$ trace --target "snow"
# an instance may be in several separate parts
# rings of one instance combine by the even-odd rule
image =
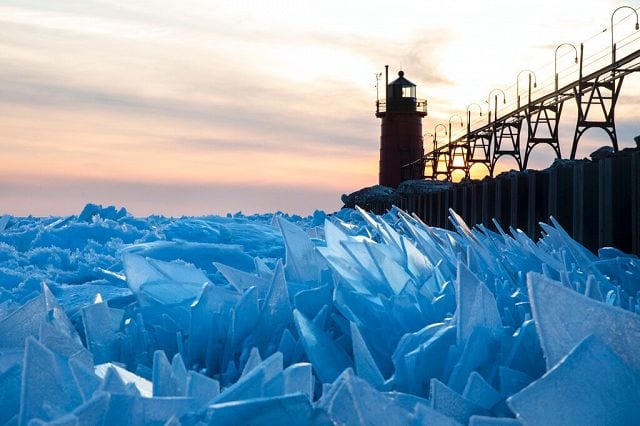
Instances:
[[[282,215],[133,218],[126,210],[89,204],[77,216],[44,218],[3,216],[0,222],[0,424],[303,424],[385,424],[637,424],[640,419],[640,260],[613,248],[602,248],[596,256],[574,241],[552,218],[537,243],[518,230],[493,232],[483,227],[470,228],[452,211],[455,232],[430,227],[395,208],[382,217],[349,208],[330,215],[317,211],[310,218]]]

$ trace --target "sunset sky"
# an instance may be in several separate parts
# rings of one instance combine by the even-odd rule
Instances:
[[[126,207],[135,214],[196,215],[214,213],[284,211],[307,214],[316,209],[335,210],[341,206],[340,195],[378,183],[379,121],[375,116],[375,74],[389,65],[392,79],[401,68],[417,87],[418,97],[429,100],[429,115],[424,121],[423,132],[431,132],[437,123],[446,123],[453,114],[463,115],[471,102],[483,103],[491,89],[499,88],[507,93],[507,109],[515,100],[516,76],[520,70],[533,69],[541,92],[552,82],[555,47],[562,43],[585,44],[585,57],[594,69],[610,60],[610,15],[618,5],[640,8],[640,3],[601,0],[463,1],[192,1],[1,0],[0,5],[0,143],[2,155],[0,195],[1,213],[45,215],[78,213],[87,201]],[[640,133],[640,74],[626,78],[616,113],[621,147],[633,146],[632,138]],[[628,8],[615,13],[614,37],[621,48],[620,56],[640,47],[640,31],[634,30],[635,16]],[[566,46],[557,53],[561,82],[575,79],[574,52]],[[566,103],[562,131],[564,153],[569,150],[575,118],[575,103]],[[596,130],[588,132],[578,155],[584,156],[609,140]],[[550,150],[542,150],[532,156],[531,166],[543,167],[551,163]],[[527,79],[520,79],[521,92]]]

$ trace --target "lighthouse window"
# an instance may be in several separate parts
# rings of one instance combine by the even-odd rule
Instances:
[[[402,87],[402,97],[409,98],[414,98],[415,96],[415,87],[412,86]]]

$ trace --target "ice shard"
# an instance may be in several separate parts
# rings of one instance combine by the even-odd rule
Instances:
[[[353,344],[353,350],[355,365],[355,369],[358,376],[364,379],[378,390],[383,390],[385,380],[375,362],[357,326],[352,322],[350,327],[351,337]]]
[[[40,332],[43,323],[48,322],[61,333],[64,334],[75,343],[81,343],[75,330],[69,321],[64,311],[59,305],[56,299],[51,293],[47,285],[43,283],[40,287],[41,293],[7,315],[0,319],[0,348],[23,347],[25,343],[25,339],[30,336],[38,336]]]
[[[94,368],[89,368],[81,362],[71,359],[69,361],[69,365],[74,381],[80,392],[84,401],[90,400],[95,392],[101,387],[101,380],[94,371]]]
[[[39,418],[43,420],[53,420],[56,416],[70,411],[82,402],[82,396],[73,379],[67,363],[37,341],[32,336],[26,339],[21,387],[19,420],[21,424],[26,424],[30,419]]]
[[[637,424],[639,419],[638,407],[640,407],[640,374],[634,366],[628,364],[611,349],[604,340],[594,335],[588,335],[573,348],[559,363],[555,365],[541,378],[508,399],[508,404],[520,420],[526,424],[567,425],[630,425]]]
[[[347,369],[340,375],[318,402],[318,407],[327,413],[333,424],[338,425],[398,425],[409,424],[414,420],[413,413],[408,411],[391,398],[374,388],[366,381],[356,376],[351,369]]]
[[[230,284],[235,287],[238,292],[243,292],[249,288],[254,286],[258,288],[261,294],[266,294],[270,285],[271,279],[264,278],[259,275],[239,270],[218,262],[214,262],[214,265]]]
[[[263,353],[267,354],[270,347],[275,348],[284,330],[289,327],[293,327],[293,320],[292,311],[287,282],[282,264],[278,262],[269,290],[265,299],[262,304],[260,314],[255,327],[248,341],[251,345],[255,346]]]
[[[20,395],[22,376],[22,367],[20,363],[15,363],[0,373],[0,401],[2,401],[2,408],[0,411],[0,423],[7,424],[10,420],[10,419],[18,414],[20,409]]]
[[[99,364],[119,359],[120,350],[120,338],[114,329],[109,309],[105,302],[100,302],[89,305],[82,309],[82,320],[88,349],[93,353],[94,361]]]
[[[203,286],[209,282],[208,277],[200,270],[190,265],[172,262],[166,262],[154,259],[145,259],[138,255],[129,253],[125,253],[122,258],[128,283],[131,289],[141,297],[143,303],[179,304],[192,301],[198,297]]]
[[[605,343],[625,362],[640,372],[640,316],[622,309],[602,303],[571,290],[538,274],[531,273],[527,277],[527,281],[533,316],[544,352],[548,370],[555,365],[570,352],[573,347],[586,337],[592,334],[598,337]]]
[[[214,399],[220,392],[220,385],[218,381],[201,374],[194,371],[189,371],[187,374],[185,395],[194,399],[198,404],[202,406],[206,405]]]
[[[330,306],[332,303],[332,289],[329,284],[297,292],[294,297],[294,306],[307,317],[311,318],[316,316],[324,306]]]
[[[486,328],[495,334],[500,332],[502,325],[502,321],[499,313],[494,295],[491,292],[464,264],[458,263],[458,275],[456,280],[457,324],[457,334],[458,344],[464,344],[476,327],[482,327]]]
[[[153,396],[176,396],[181,394],[178,391],[178,385],[172,371],[171,366],[164,352],[164,351],[159,350],[154,353],[152,378],[153,388]]]
[[[324,331],[320,329],[297,310],[293,311],[296,327],[300,336],[307,355],[313,366],[315,372],[322,383],[330,383],[347,368],[352,366],[352,361],[342,348],[333,341]]]
[[[316,423],[311,404],[307,396],[302,394],[294,394],[264,398],[254,398],[231,402],[217,403],[209,406],[206,417],[208,424],[249,424],[257,426],[270,426],[275,424],[309,426],[322,423]]]
[[[420,396],[428,396],[431,378],[439,378],[444,380],[444,373],[447,360],[447,354],[450,347],[455,344],[456,327],[452,326],[444,326],[438,328],[436,332],[427,340],[418,344],[418,346],[405,353],[398,353],[394,354],[394,363],[396,370],[394,376],[394,384],[396,389],[405,392],[414,394]]]
[[[76,421],[71,423],[80,425],[103,424],[105,420],[108,411],[110,396],[109,394],[102,392],[97,392],[88,400],[74,409],[71,414],[71,415]]]
[[[497,403],[503,399],[502,395],[494,388],[477,372],[473,371],[470,374],[464,389],[462,396],[477,405],[487,410],[491,410]]]
[[[288,278],[292,281],[303,283],[308,282],[320,283],[321,277],[321,272],[324,267],[322,259],[315,250],[315,247],[306,233],[300,228],[281,217],[278,217],[278,224],[282,232],[286,247],[286,265],[285,269]]]
[[[123,384],[135,386],[138,394],[144,397],[151,397],[153,394],[153,383],[117,365],[110,363],[95,365],[95,375],[104,380],[107,376],[107,374],[115,374]]]
[[[259,398],[264,396],[265,384],[271,380],[283,371],[283,358],[281,353],[277,352],[272,355],[263,361],[232,385],[225,389],[218,395],[214,398],[213,403],[222,403],[236,400],[254,398]]]
[[[493,351],[496,346],[496,340],[493,338],[492,333],[489,329],[482,327],[475,327],[465,343],[462,353],[454,367],[447,383],[449,387],[459,393],[462,393],[468,381],[469,375],[475,371],[488,371],[492,365],[494,360],[494,355]]]
[[[93,354],[83,346],[81,341],[74,330],[71,336],[53,325],[52,323],[46,321],[41,323],[39,334],[39,341],[45,346],[56,353],[65,357],[71,360],[75,360],[83,364],[90,369],[93,365]]]
[[[447,416],[452,418],[461,423],[466,424],[471,416],[477,414],[488,414],[488,411],[475,404],[436,379],[431,379],[430,398],[432,408]]]
[[[519,426],[523,424],[516,419],[512,418],[504,417],[495,417],[475,415],[470,417],[468,425],[471,426]]]

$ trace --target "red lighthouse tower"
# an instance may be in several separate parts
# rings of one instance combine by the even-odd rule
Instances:
[[[421,167],[413,168],[403,175],[402,166],[421,159],[424,154],[422,134],[422,118],[427,116],[426,101],[416,99],[416,86],[404,77],[404,71],[399,71],[397,79],[388,84],[388,66],[385,66],[385,88],[386,98],[385,102],[377,101],[376,116],[382,119],[381,128],[380,162],[379,167],[379,184],[390,187],[395,188],[404,180],[422,178],[423,171]]]

